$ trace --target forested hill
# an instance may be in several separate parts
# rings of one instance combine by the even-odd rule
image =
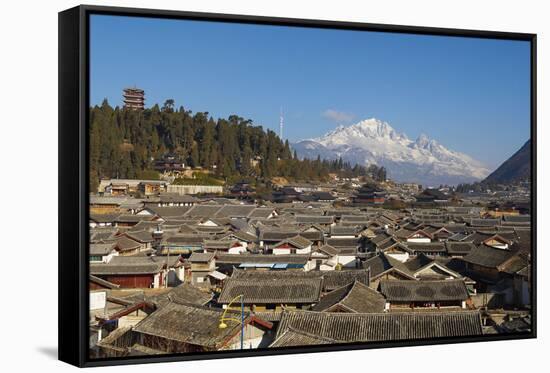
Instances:
[[[530,180],[531,158],[531,140],[528,140],[518,151],[507,160],[484,180],[485,183],[500,183],[504,184],[527,180]]]
[[[174,154],[191,167],[201,167],[213,170],[215,165],[215,176],[233,181],[242,178],[253,180],[266,180],[275,176],[287,177],[292,180],[321,180],[327,178],[329,173],[334,172],[346,177],[368,175],[385,179],[385,170],[372,166],[367,169],[361,166],[353,166],[340,160],[299,160],[292,151],[287,141],[283,142],[273,131],[254,125],[252,121],[233,115],[226,119],[214,119],[206,112],[193,113],[183,108],[175,109],[173,100],[167,100],[163,106],[156,105],[142,111],[135,111],[111,107],[105,99],[101,106],[90,107],[90,180],[93,188],[100,178],[150,178],[154,173],[153,168],[154,160],[160,159],[167,154]],[[258,160],[257,166],[250,159]]]

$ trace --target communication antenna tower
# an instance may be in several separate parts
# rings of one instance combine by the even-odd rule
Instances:
[[[282,141],[283,139],[283,128],[284,124],[283,109],[281,105],[280,111],[280,115],[279,132],[279,136]]]

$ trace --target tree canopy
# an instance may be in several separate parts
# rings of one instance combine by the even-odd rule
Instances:
[[[371,165],[368,169],[364,166],[352,165],[341,160],[298,159],[296,152],[292,150],[288,140],[282,141],[273,130],[254,125],[252,120],[235,115],[215,120],[206,112],[193,112],[182,107],[176,110],[174,100],[168,98],[162,107],[156,105],[142,111],[137,111],[116,107],[111,107],[105,99],[101,105],[90,108],[90,180],[93,188],[101,178],[138,178],[143,175],[150,175],[155,161],[162,158],[167,154],[173,154],[190,166],[212,170],[217,177],[230,181],[240,178],[255,180],[267,180],[275,176],[298,180],[326,180],[331,172],[343,177],[371,176],[379,181],[385,179],[385,169]]]

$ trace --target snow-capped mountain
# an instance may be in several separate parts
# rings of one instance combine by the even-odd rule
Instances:
[[[389,177],[398,181],[415,182],[426,186],[444,184],[455,184],[480,180],[486,177],[490,171],[480,162],[463,153],[453,151],[448,149],[434,140],[423,134],[413,141],[404,134],[396,131],[387,123],[374,118],[371,118],[346,127],[341,125],[321,137],[294,143],[293,147],[301,158],[315,158],[319,155],[326,159],[335,159],[339,157],[354,164],[373,164],[386,167]]]

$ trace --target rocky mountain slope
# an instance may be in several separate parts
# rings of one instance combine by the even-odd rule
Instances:
[[[531,140],[528,140],[521,148],[500,166],[485,179],[484,182],[489,183],[500,183],[505,184],[530,179],[531,175]]]

